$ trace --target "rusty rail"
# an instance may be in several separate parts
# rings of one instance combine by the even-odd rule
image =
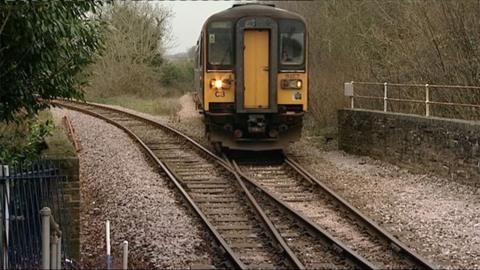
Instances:
[[[65,115],[63,118],[65,126],[66,127],[69,139],[71,140],[74,145],[76,152],[78,152],[82,150],[82,147],[80,143],[76,138],[75,134],[75,130],[68,115]]]

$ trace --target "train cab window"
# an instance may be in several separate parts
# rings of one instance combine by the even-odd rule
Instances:
[[[208,46],[208,59],[209,69],[227,69],[232,67],[233,61],[234,52],[233,51],[233,31],[232,22],[228,21],[219,21],[213,22],[208,26],[208,33],[206,39]]]
[[[289,20],[281,20],[279,24],[280,40],[280,64],[283,66],[296,66],[298,67],[304,65],[305,51],[305,27],[303,23],[299,21]]]

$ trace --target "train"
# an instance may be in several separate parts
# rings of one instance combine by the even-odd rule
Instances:
[[[210,16],[205,22],[200,33],[195,50],[195,103],[199,112],[203,114],[206,136],[217,150],[224,149],[259,151],[284,149],[287,144],[300,140],[304,116],[308,109],[308,36],[306,20],[300,15],[268,4],[250,3],[235,4],[230,8]]]

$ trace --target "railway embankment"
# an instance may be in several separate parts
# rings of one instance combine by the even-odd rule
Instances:
[[[339,148],[349,153],[368,156],[402,166],[412,171],[421,173],[428,172],[452,179],[470,183],[477,187],[480,187],[480,122],[411,115],[355,109],[343,109],[338,112],[339,142]]]

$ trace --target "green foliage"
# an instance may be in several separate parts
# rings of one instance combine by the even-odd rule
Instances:
[[[99,21],[93,18],[90,14],[96,12],[102,2],[96,1],[34,1],[30,2],[22,1],[10,1],[2,0],[0,6],[0,121],[19,121],[21,117],[27,115],[31,116],[47,106],[46,102],[40,101],[59,97],[68,98],[82,98],[82,93],[74,88],[79,84],[85,83],[78,75],[81,70],[91,62],[91,58],[101,46],[100,27]],[[44,129],[32,127],[33,135],[43,134]]]
[[[20,123],[0,124],[0,163],[20,163],[37,159],[40,157],[41,152],[45,147],[44,142],[44,138],[50,134],[53,127],[52,120],[46,120],[45,122],[29,119]]]
[[[174,64],[170,63],[165,63],[162,68],[161,70],[161,74],[160,78],[163,85],[167,86],[171,86],[178,82],[181,77],[182,72],[178,66]]]
[[[193,90],[194,84],[194,71],[195,47],[189,49],[186,53],[182,53],[169,57],[172,59],[169,61],[164,63],[161,70],[161,81],[164,86],[172,87],[178,89],[182,93],[188,92]]]

